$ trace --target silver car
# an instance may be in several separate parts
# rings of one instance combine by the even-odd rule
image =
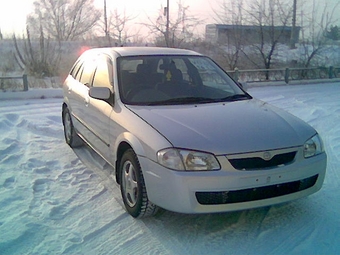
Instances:
[[[324,180],[327,161],[321,138],[311,126],[286,112],[254,98],[247,93],[216,64],[209,58],[192,51],[166,48],[142,47],[89,49],[76,61],[63,85],[64,97],[62,108],[62,115],[66,142],[72,147],[80,146],[85,142],[115,169],[116,181],[120,184],[122,198],[128,213],[135,217],[154,215],[159,207],[180,213],[204,213],[233,211],[266,206],[289,201],[309,195],[319,190]]]

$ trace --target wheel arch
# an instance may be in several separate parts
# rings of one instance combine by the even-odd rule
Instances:
[[[116,171],[115,172],[116,176],[116,181],[119,185],[120,183],[120,173],[119,168],[121,159],[123,155],[128,149],[132,149],[137,156],[137,157],[145,155],[145,151],[141,143],[137,137],[132,134],[128,132],[124,132],[117,138],[115,148],[117,148],[116,151],[116,156],[115,167]]]
[[[124,141],[120,143],[117,149],[116,157],[115,168],[116,169],[115,174],[116,181],[118,184],[122,184],[120,182],[120,173],[119,168],[121,160],[121,159],[123,155],[128,149],[132,149],[131,145],[128,143]]]

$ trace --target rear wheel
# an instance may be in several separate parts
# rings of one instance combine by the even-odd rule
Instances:
[[[132,149],[128,149],[123,155],[120,164],[119,168],[120,172],[120,184],[121,192],[124,204],[128,213],[136,218],[140,218],[154,215],[157,211],[158,207],[148,200],[145,184],[141,168],[138,159],[136,155]]]
[[[83,144],[81,139],[77,134],[75,131],[72,121],[70,113],[67,107],[63,110],[63,116],[64,134],[66,143],[71,147],[78,147],[82,145]]]

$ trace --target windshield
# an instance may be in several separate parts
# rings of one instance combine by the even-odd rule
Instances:
[[[122,102],[126,104],[141,105],[197,104],[204,103],[244,100],[251,98],[248,94],[244,93],[227,74],[210,59],[202,56],[185,56],[148,56],[122,57],[118,59],[118,78],[120,95]]]

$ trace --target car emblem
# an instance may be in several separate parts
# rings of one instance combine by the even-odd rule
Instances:
[[[270,153],[268,152],[264,152],[263,157],[264,160],[269,161],[272,157]]]

